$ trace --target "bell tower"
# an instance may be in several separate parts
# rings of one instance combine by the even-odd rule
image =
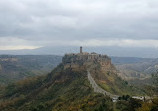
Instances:
[[[80,53],[84,53],[82,51],[82,46],[80,46]]]

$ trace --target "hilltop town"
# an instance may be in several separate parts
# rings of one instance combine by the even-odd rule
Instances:
[[[65,55],[62,60],[62,62],[64,65],[64,69],[69,68],[75,68],[80,66],[84,66],[88,68],[92,67],[92,63],[95,63],[97,65],[103,70],[110,71],[108,70],[113,70],[116,68],[112,65],[111,60],[111,58],[106,55],[96,54],[98,53],[92,52],[93,53],[84,52],[82,51],[82,47],[80,47],[80,51],[79,53],[75,53],[65,54]]]

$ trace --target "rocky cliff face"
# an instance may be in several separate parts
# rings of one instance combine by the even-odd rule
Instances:
[[[72,68],[72,69],[80,67],[91,68],[96,69],[94,68],[98,68],[104,71],[114,71],[115,69],[115,68],[111,62],[111,57],[110,59],[107,55],[103,55],[94,53],[80,53],[76,54],[67,54],[63,57],[62,62],[64,65],[64,69],[68,68]]]

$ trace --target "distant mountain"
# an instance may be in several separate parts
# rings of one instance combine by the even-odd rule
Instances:
[[[62,58],[61,56],[49,55],[16,55],[0,55],[0,84],[8,84],[8,83],[16,81],[30,77],[38,75],[47,74],[49,72],[60,63]]]
[[[94,86],[95,85],[90,84],[90,80],[88,77],[88,73],[89,71],[92,77],[91,81],[96,81],[92,83],[98,84],[98,86],[107,92],[111,94],[119,95],[126,94],[133,95],[137,95],[145,94],[144,92],[132,86],[129,86],[128,83],[117,76],[115,67],[111,63],[111,59],[106,55],[101,55],[94,53],[90,54],[86,53],[81,53],[77,54],[67,54],[62,58],[62,63],[57,66],[51,73],[38,77],[30,78],[10,85],[0,92],[0,111],[12,111],[16,110],[17,111],[80,111],[78,110],[85,111],[100,111],[103,109],[109,111],[113,111],[113,107],[112,98],[108,97],[107,93],[98,91],[99,89]]]
[[[136,48],[132,47],[134,48],[126,47],[107,47],[109,46],[105,47],[85,47],[87,46],[83,47],[83,50],[89,52],[94,52],[102,54],[107,54],[111,56],[128,57],[133,57],[150,58],[158,58],[158,49],[156,48]],[[68,46],[45,46],[47,47],[42,47],[37,49],[29,50],[0,50],[0,54],[5,54],[22,55],[31,55],[29,54],[34,55],[63,55],[68,52],[68,53],[75,52],[75,53],[79,51],[78,47]]]

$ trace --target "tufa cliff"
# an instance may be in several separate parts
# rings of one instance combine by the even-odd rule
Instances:
[[[76,68],[81,67],[85,67],[87,69],[97,68],[97,67],[104,71],[115,71],[115,67],[114,66],[111,62],[111,57],[110,59],[107,55],[103,55],[99,54],[92,52],[94,53],[89,53],[85,52],[83,53],[76,53],[78,54],[73,53],[71,54],[67,54],[63,57],[62,62],[64,66],[64,69],[69,68],[75,69]]]
[[[141,93],[136,89],[129,86],[131,85],[128,85],[128,82],[123,80],[119,77],[118,77],[116,68],[115,67],[112,63],[111,60],[111,58],[106,55],[104,55],[98,54],[94,52],[90,53],[86,52],[82,52],[82,46],[80,49],[80,53],[75,53],[65,54],[65,55],[62,60],[62,65],[64,70],[65,70],[69,69],[73,71],[77,71],[84,70],[89,72],[90,76],[94,79],[95,83],[93,83],[98,85],[92,85],[94,86],[98,86],[99,88],[105,90],[103,91],[100,90],[99,92],[105,92],[102,94],[110,95],[111,98],[115,97],[115,95],[121,95],[125,94],[134,95],[138,92]]]

